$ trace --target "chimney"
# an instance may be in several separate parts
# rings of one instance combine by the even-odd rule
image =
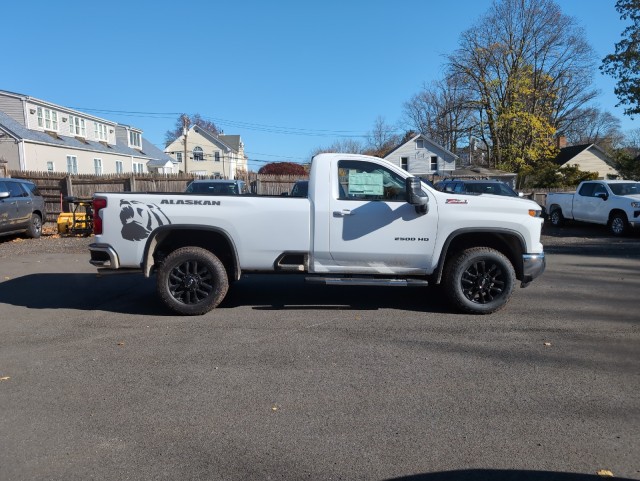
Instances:
[[[557,148],[560,149],[567,147],[567,140],[565,135],[559,134],[557,137]]]

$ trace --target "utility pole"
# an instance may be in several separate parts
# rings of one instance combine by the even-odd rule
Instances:
[[[183,114],[182,118],[183,124],[183,132],[184,154],[184,167],[185,173],[188,173],[188,168],[187,163],[188,159],[187,152],[187,139],[189,124],[189,120],[187,115]]]

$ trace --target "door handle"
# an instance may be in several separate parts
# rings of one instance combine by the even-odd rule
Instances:
[[[334,211],[333,214],[334,217],[343,217],[353,215],[355,214],[349,209],[343,209],[340,211]]]

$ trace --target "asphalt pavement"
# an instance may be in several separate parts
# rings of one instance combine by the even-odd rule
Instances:
[[[640,338],[638,306],[640,287],[640,236],[615,240],[600,229],[571,226],[564,230],[545,230],[548,270],[526,289],[517,289],[508,307],[488,317],[452,313],[438,289],[334,287],[305,284],[299,276],[248,276],[233,284],[221,307],[202,317],[173,316],[156,300],[154,280],[135,275],[98,276],[82,249],[33,248],[20,244],[30,255],[8,255],[14,246],[5,240],[0,246],[0,480],[412,480],[597,480],[610,472],[618,479],[640,479]]]

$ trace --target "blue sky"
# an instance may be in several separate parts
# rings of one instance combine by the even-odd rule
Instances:
[[[390,125],[401,121],[403,105],[426,82],[440,78],[445,55],[455,50],[461,32],[470,27],[491,6],[491,0],[300,1],[244,1],[230,2],[194,0],[188,2],[113,0],[90,8],[95,2],[32,0],[28,2],[3,2],[0,38],[4,47],[0,87],[141,128],[148,140],[162,148],[165,131],[172,128],[179,112],[196,113],[214,121],[227,134],[241,134],[253,169],[272,161],[306,162],[314,148],[328,145],[339,138],[364,136],[379,115]],[[615,0],[557,0],[564,13],[576,17],[599,60],[612,51],[625,26],[614,9]],[[619,117],[624,131],[640,127],[640,121],[623,116],[613,92],[615,81],[595,71],[595,85],[601,92],[597,105]]]

